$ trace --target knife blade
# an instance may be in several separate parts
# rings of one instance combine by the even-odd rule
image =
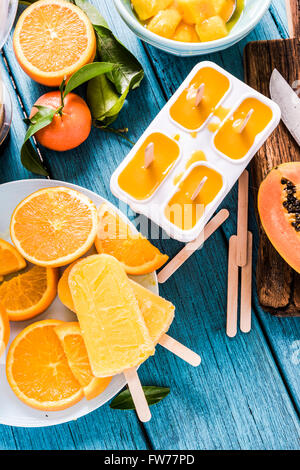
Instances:
[[[300,100],[295,92],[279,72],[277,69],[274,69],[271,76],[269,87],[272,100],[276,102],[279,106],[282,114],[281,118],[287,128],[298,144],[300,146]]]

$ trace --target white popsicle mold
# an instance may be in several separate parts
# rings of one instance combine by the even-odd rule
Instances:
[[[110,186],[112,193],[121,200],[125,202],[136,212],[146,216],[165,230],[170,237],[183,242],[188,242],[193,240],[198,236],[256,153],[279,124],[281,115],[280,110],[277,104],[244,83],[211,61],[203,61],[196,65],[175,93],[158,114],[129,153],[117,168],[111,177]],[[228,77],[230,81],[230,88],[219,102],[218,107],[222,106],[231,110],[223,121],[223,124],[246,98],[254,98],[266,104],[273,111],[273,117],[265,129],[257,135],[251,149],[242,159],[234,160],[217,150],[214,144],[214,138],[218,130],[213,134],[207,129],[207,124],[216,120],[212,113],[198,131],[196,137],[192,136],[193,132],[184,128],[171,119],[169,112],[170,108],[200,69],[206,67],[211,67]],[[180,134],[180,139],[177,143],[180,148],[180,154],[174,166],[162,183],[149,198],[141,201],[134,198],[120,188],[118,181],[119,175],[133,157],[146,138],[155,131],[165,134],[173,140],[176,134]],[[205,207],[204,215],[191,230],[183,230],[170,223],[164,214],[165,208],[180,183],[194,167],[201,164],[211,167],[223,176],[223,187],[214,200]],[[185,166],[194,152],[201,150],[205,153],[207,161],[196,162],[186,170]],[[174,183],[174,176],[183,173],[182,177],[175,187]]]

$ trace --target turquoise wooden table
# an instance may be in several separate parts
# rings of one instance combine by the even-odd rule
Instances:
[[[152,408],[153,420],[145,425],[139,423],[134,412],[111,410],[107,404],[89,415],[74,422],[49,428],[27,429],[0,426],[0,449],[243,449],[300,449],[299,411],[300,407],[300,320],[273,318],[259,307],[255,290],[253,294],[253,328],[249,335],[238,334],[233,340],[225,336],[226,284],[228,239],[236,230],[237,191],[235,187],[222,205],[231,211],[231,217],[217,233],[161,288],[161,294],[175,303],[177,314],[170,333],[202,355],[202,365],[198,368],[187,367],[184,363],[161,348],[139,369],[143,384],[169,386],[172,392],[164,401]],[[120,127],[129,127],[129,138],[136,140],[200,58],[180,58],[165,54],[140,42],[121,21],[110,0],[93,0],[106,18],[115,33],[133,52],[144,66],[146,77],[140,88],[132,93],[116,124]],[[108,186],[109,177],[129,149],[128,144],[116,136],[94,129],[88,141],[74,151],[61,154],[42,149],[42,156],[53,178],[81,185],[98,193],[116,204]],[[1,71],[12,97],[14,114],[10,136],[0,150],[0,183],[26,178],[34,178],[20,164],[19,152],[25,132],[23,113],[28,113],[38,96],[45,92],[45,88],[33,82],[23,72],[14,58],[11,36],[4,49],[1,61]],[[242,54],[245,44],[251,40],[287,37],[287,24],[283,0],[273,0],[271,7],[255,30],[244,40],[230,49],[204,58],[216,62],[238,77],[243,78]],[[172,257],[182,245],[172,240],[162,240],[155,243]],[[257,229],[251,200],[250,215],[250,228],[255,236],[255,252],[257,248]]]

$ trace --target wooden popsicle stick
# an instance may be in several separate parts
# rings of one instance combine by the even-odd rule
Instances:
[[[233,124],[235,131],[240,134],[243,132],[251,117],[254,111],[253,109],[249,109],[251,110],[249,111],[243,121],[236,126]]]
[[[238,267],[236,263],[236,257],[237,235],[232,235],[229,240],[228,268],[228,278],[227,301],[227,315],[226,334],[230,337],[234,337],[237,332],[237,318],[238,296]]]
[[[296,33],[294,25],[293,15],[292,8],[292,4],[291,0],[285,0],[288,25],[289,37],[292,38],[296,37]],[[295,10],[297,8],[296,4],[295,6]]]
[[[144,165],[146,169],[150,166],[154,159],[154,143],[150,142],[147,146],[145,150],[145,158]]]
[[[238,205],[237,228],[237,255],[236,264],[241,267],[245,266],[247,263],[247,255],[248,233],[248,200],[249,178],[249,174],[246,169],[242,174],[239,179],[238,188]]]
[[[225,209],[222,209],[210,220],[203,230],[194,241],[187,243],[183,249],[160,271],[157,277],[159,283],[163,283],[167,281],[182,265],[213,233],[220,227],[229,216],[229,211]]]
[[[192,196],[191,200],[194,201],[199,194],[202,189],[208,178],[209,177],[205,176],[203,178],[197,187]]]
[[[197,108],[200,104],[202,100],[204,95],[205,85],[206,84],[202,83],[197,90],[195,101],[195,105]]]
[[[159,340],[159,344],[186,362],[195,367],[199,366],[201,362],[201,359],[199,355],[176,340],[165,333]]]
[[[244,333],[250,332],[251,328],[252,299],[252,255],[253,237],[251,232],[249,230],[248,235],[248,254],[247,258],[248,260],[246,265],[242,267],[241,280],[241,297],[240,320],[240,330]]]
[[[150,421],[151,417],[151,413],[139,378],[137,372],[135,368],[131,368],[123,372],[125,376],[136,410],[137,414],[141,422],[146,422]]]

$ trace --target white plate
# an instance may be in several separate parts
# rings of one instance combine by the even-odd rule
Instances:
[[[84,399],[74,406],[66,410],[57,412],[45,412],[33,409],[20,402],[12,391],[6,379],[5,368],[5,353],[0,360],[0,424],[23,427],[37,427],[50,426],[67,422],[77,419],[95,410],[110,400],[123,388],[126,383],[123,374],[115,376],[105,391],[98,397],[90,401]],[[9,231],[10,219],[13,211],[19,202],[33,192],[45,187],[64,186],[79,190],[86,195],[98,206],[104,202],[111,205],[106,199],[90,191],[78,186],[60,181],[50,180],[35,179],[33,180],[22,180],[0,185],[0,238],[10,241]],[[55,318],[66,321],[74,321],[75,316],[56,298],[50,307],[42,314],[28,321],[20,322],[11,322],[11,342],[19,332],[31,323],[48,318]],[[158,286],[156,273],[143,276],[135,276],[135,280],[139,282],[156,293],[158,293]],[[114,207],[130,225],[135,230],[136,230],[130,221]]]

